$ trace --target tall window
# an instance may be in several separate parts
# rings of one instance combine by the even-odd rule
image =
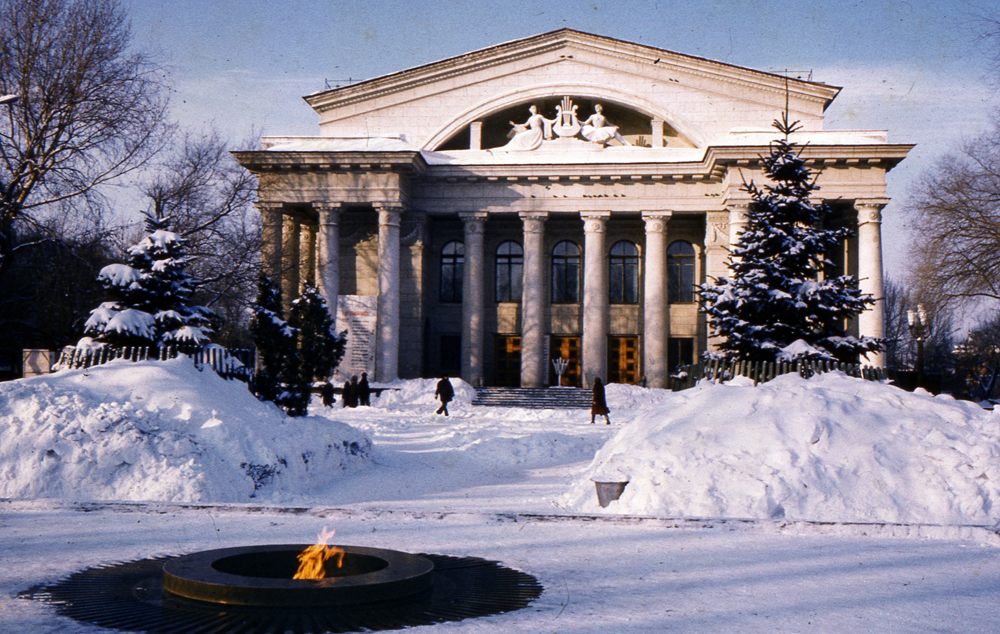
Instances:
[[[464,248],[463,242],[453,241],[445,244],[441,252],[440,265],[440,301],[447,303],[461,303],[462,299]]]
[[[495,290],[495,302],[521,302],[522,294],[523,270],[523,252],[520,245],[512,241],[508,241],[500,244],[496,251]]]
[[[691,244],[685,241],[675,241],[668,246],[667,253],[668,283],[668,303],[689,303],[694,301],[695,265],[695,251]]]
[[[579,303],[580,249],[575,243],[568,241],[558,242],[552,252],[552,303]]]
[[[634,243],[627,241],[621,241],[612,246],[610,253],[609,270],[609,298],[611,303],[638,303],[639,273],[639,260],[638,249]]]

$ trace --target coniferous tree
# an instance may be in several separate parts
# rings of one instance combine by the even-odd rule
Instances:
[[[772,142],[769,156],[762,157],[763,171],[771,183],[759,189],[752,181],[743,185],[751,197],[747,225],[731,249],[729,265],[733,277],[717,279],[698,287],[702,309],[709,317],[712,334],[720,338],[717,347],[723,357],[760,362],[794,358],[826,358],[856,363],[860,355],[881,349],[881,341],[868,337],[856,338],[848,333],[845,324],[875,302],[870,296],[861,293],[853,276],[827,276],[831,266],[826,256],[853,233],[848,227],[836,227],[834,215],[826,203],[812,203],[809,196],[818,189],[812,173],[788,137],[799,128],[797,122],[789,124],[787,114],[773,124],[785,138]],[[806,343],[796,352],[782,349],[800,340]]]
[[[265,276],[261,275],[258,282],[258,296],[251,325],[251,331],[257,353],[257,366],[254,376],[252,389],[260,400],[276,402],[280,407],[285,401],[283,387],[297,371],[294,367],[297,332],[284,318],[280,292],[275,285]]]
[[[146,215],[147,236],[128,250],[128,263],[113,264],[102,268],[98,278],[112,299],[93,310],[85,325],[85,336],[93,338],[97,342],[116,346],[157,346],[171,344],[199,346],[209,343],[209,337],[214,332],[218,319],[209,308],[192,304],[192,297],[199,283],[185,271],[189,260],[184,239],[169,230],[170,219]]]
[[[318,292],[314,285],[306,282],[300,297],[293,302],[289,319],[290,325],[298,331],[298,342],[300,365],[299,371],[302,382],[308,385],[316,381],[326,380],[337,366],[344,354],[346,343],[346,331],[338,335],[333,331],[334,323],[325,300]]]

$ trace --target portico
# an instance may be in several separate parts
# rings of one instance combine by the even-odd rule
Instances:
[[[864,290],[881,298],[881,224],[886,172],[903,159],[911,146],[890,144],[884,132],[829,132],[822,129],[822,112],[840,90],[565,29],[307,97],[320,117],[320,137],[265,137],[261,151],[235,153],[243,165],[259,176],[264,268],[281,286],[284,302],[290,303],[306,280],[315,283],[332,307],[342,298],[369,298],[377,319],[372,350],[376,381],[456,374],[471,384],[554,385],[553,359],[565,359],[564,384],[591,385],[595,378],[665,387],[677,366],[711,347],[692,286],[726,273],[727,247],[745,224],[744,180],[760,179],[759,159],[776,133],[767,127],[787,104],[804,127],[796,136],[804,156],[819,173],[820,191],[859,235],[832,258],[841,271],[857,275]],[[881,311],[870,311],[857,320],[855,331],[876,336],[882,333]]]

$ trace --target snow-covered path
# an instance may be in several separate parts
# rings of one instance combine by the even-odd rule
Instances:
[[[376,417],[362,408],[321,412],[364,432],[373,440],[373,468],[353,472],[343,477],[325,499],[331,505],[365,507],[389,505],[397,509],[523,513],[548,513],[560,511],[555,502],[590,463],[596,451],[621,428],[587,424],[587,411],[502,410],[504,416],[490,418],[488,408],[473,409],[458,403],[447,418],[421,411],[379,412]]]

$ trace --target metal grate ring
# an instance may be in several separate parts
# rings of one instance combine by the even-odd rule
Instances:
[[[430,590],[412,600],[350,607],[323,607],[293,608],[214,605],[163,594],[162,585],[162,567],[171,557],[160,557],[94,567],[77,572],[53,584],[37,586],[19,594],[20,598],[42,601],[54,606],[58,614],[86,623],[117,630],[155,634],[313,634],[392,630],[506,613],[526,607],[543,593],[542,585],[532,576],[480,558],[421,554],[434,563],[434,581]]]

